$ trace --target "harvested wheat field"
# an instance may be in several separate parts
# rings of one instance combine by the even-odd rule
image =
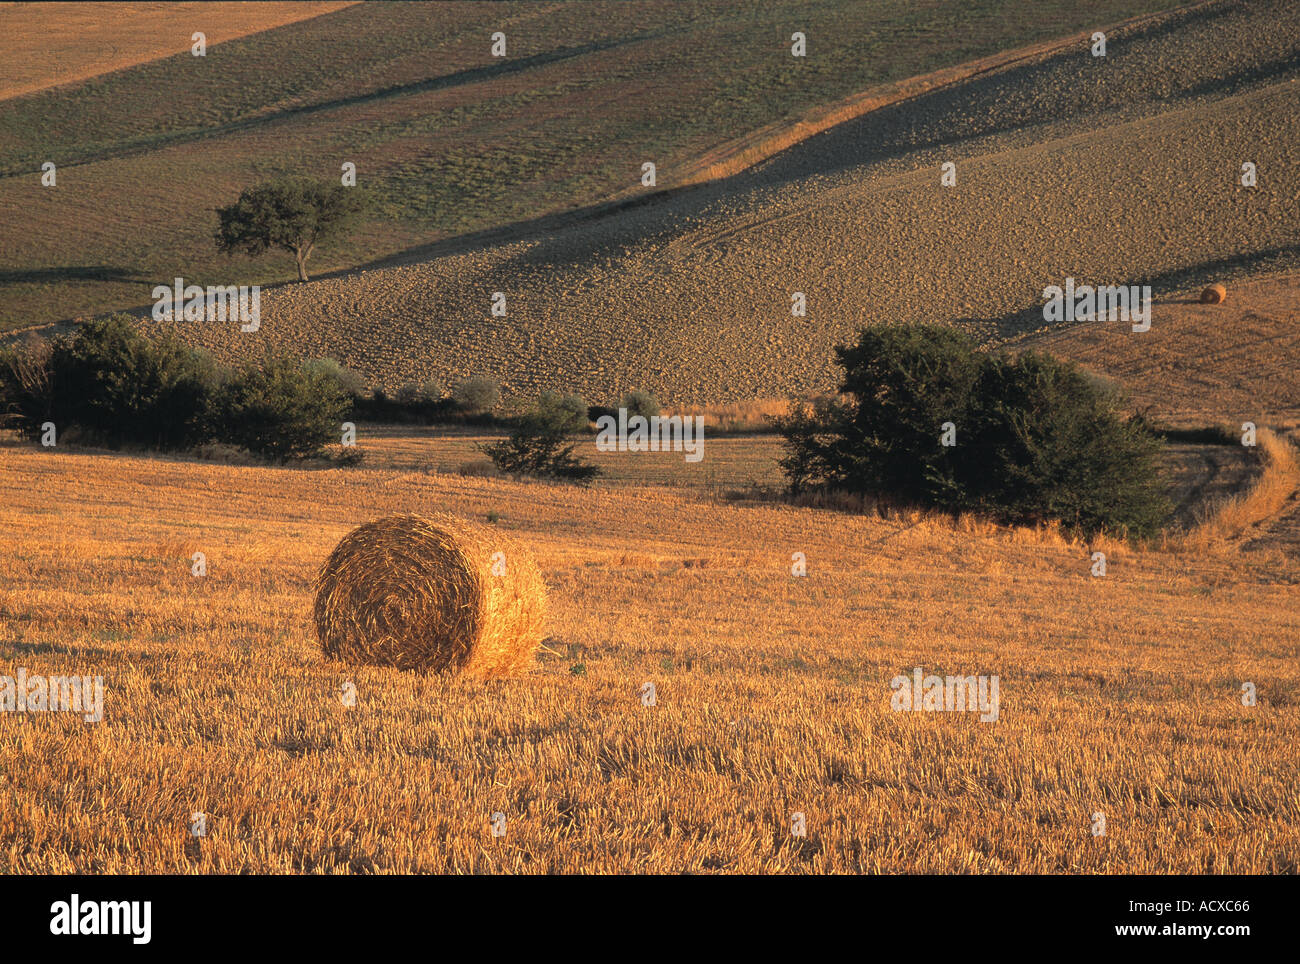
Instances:
[[[31,881],[18,929],[121,939],[150,943],[149,908],[193,948],[199,907],[242,944],[264,919],[295,943],[424,927],[438,909],[422,886],[229,881],[222,875],[587,874],[1082,875],[1081,882],[976,881],[945,901],[937,881],[879,881],[872,909],[1041,947],[1163,917],[1199,874],[1228,908],[1177,911],[1248,936],[1270,877],[1300,868],[1300,0],[973,0],[523,1],[503,3],[128,4],[0,9],[0,875],[189,875],[190,881]],[[513,903],[514,932],[537,934]]]
[[[0,100],[59,85],[68,84],[190,51],[194,31],[203,31],[206,43],[216,44],[314,17],[351,5],[346,2],[247,3],[243,2],[114,3],[111,16],[105,17],[104,4],[84,2],[52,5],[17,3],[0,4],[0,30],[5,36],[4,49],[6,56],[0,87]]]
[[[1279,553],[1085,546],[1051,533],[903,515],[883,518],[762,504],[731,505],[670,488],[578,489],[391,469],[297,470],[205,464],[109,453],[56,454],[9,444],[0,448],[0,517],[6,533],[0,583],[0,659],[35,673],[103,673],[105,721],[93,727],[60,713],[0,715],[0,871],[11,872],[649,871],[810,872],[1295,872],[1300,863],[1298,570]],[[325,660],[312,635],[312,582],[321,563],[345,533],[373,517],[434,511],[492,525],[531,548],[550,593],[547,637],[533,669],[516,679],[485,682]],[[1002,707],[995,727],[965,713],[891,713],[889,681],[914,669],[999,675]],[[1091,551],[1109,555],[1106,577],[1089,576]],[[192,812],[208,814],[207,836],[187,835]],[[788,834],[793,811],[806,814],[807,837]],[[206,553],[207,577],[191,576],[191,556]],[[794,552],[806,554],[807,576],[791,576]],[[1242,683],[1257,686],[1258,705],[1242,705]],[[490,835],[492,813],[507,818],[505,837]],[[1096,812],[1106,815],[1104,838],[1088,831]],[[638,697],[646,681],[657,688],[654,707]]]

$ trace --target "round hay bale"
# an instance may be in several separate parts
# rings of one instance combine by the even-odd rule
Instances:
[[[1200,302],[1208,304],[1218,304],[1224,302],[1226,298],[1226,289],[1224,285],[1216,283],[1203,289],[1200,298]]]
[[[540,639],[546,600],[545,586],[533,561],[517,545],[494,530],[450,517],[393,516],[364,524],[346,536],[331,553],[316,580],[314,616],[317,637],[325,655],[340,660],[436,671],[447,669],[483,678],[513,675],[532,663]]]

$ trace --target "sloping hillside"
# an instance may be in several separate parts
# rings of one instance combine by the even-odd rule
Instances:
[[[1213,2],[1110,33],[1106,58],[1092,58],[1087,40],[881,109],[802,142],[750,171],[717,182],[539,226],[495,245],[453,243],[424,252],[425,261],[267,292],[260,333],[242,336],[230,326],[188,325],[185,334],[231,360],[271,348],[340,359],[390,388],[408,380],[490,375],[516,395],[547,387],[581,391],[597,402],[637,386],[684,403],[822,391],[833,385],[832,347],[869,320],[936,320],[956,323],[989,342],[1042,328],[1041,291],[1069,276],[1096,284],[1151,284],[1162,297],[1197,283],[1296,265],[1300,247],[1296,137],[1300,130],[1300,4]],[[492,317],[489,298],[495,290],[507,294],[508,316]],[[1258,186],[1238,183],[1245,160],[1258,165]],[[955,163],[957,186],[940,186],[940,164]],[[791,316],[791,294],[806,293],[807,317]]]
[[[286,171],[336,179],[345,160],[356,163],[360,182],[382,200],[346,244],[321,249],[313,261],[316,273],[352,267],[429,243],[593,204],[638,183],[644,160],[659,164],[661,186],[676,182],[675,172],[733,139],[867,88],[1177,4],[1175,0],[1036,0],[1032,19],[1014,13],[1010,0],[974,0],[959,5],[931,0],[775,0],[749,5],[728,1],[366,3],[226,42],[214,26],[206,57],[191,57],[183,18],[159,17],[131,41],[173,55],[79,82],[0,101],[0,331],[144,304],[154,284],[180,275],[201,285],[285,281],[295,277],[290,258],[226,260],[213,249],[214,209],[250,185]],[[0,86],[21,81],[14,65],[30,60],[31,36],[0,29]],[[54,49],[80,8],[53,4],[33,8]],[[119,41],[86,31],[87,57],[112,63]],[[792,58],[789,39],[796,30],[807,35],[808,57]],[[58,187],[42,187],[39,172],[46,161],[58,165]],[[506,57],[492,56],[492,34],[506,34]],[[204,24],[221,18],[203,4]]]
[[[1136,405],[1163,422],[1202,425],[1216,421],[1236,425],[1246,420],[1290,430],[1300,425],[1300,274],[1286,274],[1230,286],[1223,304],[1200,304],[1194,291],[1155,306],[1150,332],[1134,333],[1126,326],[1102,321],[1080,323],[1049,333],[1027,337],[1019,345],[1073,358],[1092,370],[1121,382]]]

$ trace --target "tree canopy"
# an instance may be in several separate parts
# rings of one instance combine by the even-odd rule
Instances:
[[[279,248],[295,255],[300,281],[307,281],[306,263],[318,245],[336,238],[355,221],[366,206],[365,198],[358,188],[302,177],[286,177],[245,190],[234,204],[217,210],[220,222],[215,238],[218,249],[227,253],[243,251],[255,257],[270,248]]]

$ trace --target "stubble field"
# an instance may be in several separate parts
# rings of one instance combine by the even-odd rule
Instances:
[[[104,674],[105,720],[93,726],[59,713],[0,716],[0,872],[582,871],[1295,872],[1300,856],[1296,570],[1280,553],[1146,551],[1070,542],[1055,534],[903,515],[886,518],[764,504],[725,504],[707,493],[629,486],[583,490],[390,468],[306,471],[0,447],[0,514],[7,535],[0,592],[0,660],[35,673]],[[497,524],[533,547],[551,590],[549,637],[532,674],[491,684],[325,662],[310,635],[311,578],[330,548],[354,524],[393,512],[447,511]],[[927,673],[998,674],[1002,710],[992,725],[965,713],[892,713],[889,679],[919,666]],[[1091,550],[1109,555],[1106,577],[1089,576]],[[207,837],[188,835],[193,812],[208,814]],[[190,575],[193,552],[207,553],[208,576]],[[791,813],[805,813],[807,837],[789,835]],[[637,692],[654,681],[658,705],[643,708]],[[507,815],[507,836],[491,837],[492,813]],[[1242,705],[1242,682],[1257,685],[1258,706]],[[791,575],[792,553],[806,554],[807,576]],[[1091,835],[1093,813],[1105,814],[1106,836]],[[358,696],[349,709],[339,695],[350,681]]]
[[[1300,53],[1296,0],[1210,0],[1110,29],[1107,58],[1091,58],[1084,29],[1172,4],[1040,3],[1031,30],[999,3],[769,4],[737,23],[733,5],[358,4],[219,44],[201,66],[164,47],[126,50],[85,81],[0,99],[0,330],[144,303],[156,280],[276,282],[289,264],[215,258],[205,212],[269,173],[297,168],[331,176],[346,153],[385,201],[344,250],[324,253],[314,267],[335,276],[267,290],[257,336],[216,325],[180,326],[181,339],[233,363],[273,350],[346,362],[374,386],[490,375],[514,407],[546,387],[608,405],[629,388],[651,389],[670,410],[727,403],[738,421],[781,410],[785,397],[833,390],[832,348],[870,321],[947,321],[988,344],[1050,350],[1114,381],[1155,422],[1184,430],[1161,459],[1178,512],[1166,534],[1146,547],[826,497],[783,500],[775,435],[708,432],[704,460],[580,451],[605,473],[591,489],[493,477],[482,463],[489,431],[360,424],[361,466],[273,466],[239,454],[172,457],[78,446],[74,429],[51,451],[0,433],[0,665],[46,675],[103,675],[104,720],[92,725],[68,713],[0,712],[0,873],[582,872],[1295,873],[1300,870],[1300,414],[1295,129]],[[326,660],[312,638],[312,578],[352,527],[391,514],[443,512],[498,527],[533,551],[551,592],[546,637],[530,673],[489,683]],[[1151,283],[1157,296],[1148,332],[1114,321],[1044,328],[1040,292],[1068,276],[1099,284]],[[890,681],[919,667],[924,674],[998,677],[1000,714],[893,711]],[[722,170],[723,180],[648,196],[635,182],[647,154],[660,160],[661,188]],[[799,74],[785,47],[795,12],[822,49]],[[32,173],[46,154],[62,157],[59,193],[43,192]],[[813,136],[797,122],[805,111],[852,118]],[[489,64],[483,39],[503,26],[513,57]],[[1194,304],[1201,283],[1227,281],[1225,305]],[[1235,442],[1244,421],[1262,429],[1258,450]],[[0,77],[0,95],[51,76]],[[1241,161],[1258,163],[1258,185],[1240,185]],[[495,290],[508,294],[508,316],[488,314]],[[808,315],[790,314],[794,290],[807,294]]]

